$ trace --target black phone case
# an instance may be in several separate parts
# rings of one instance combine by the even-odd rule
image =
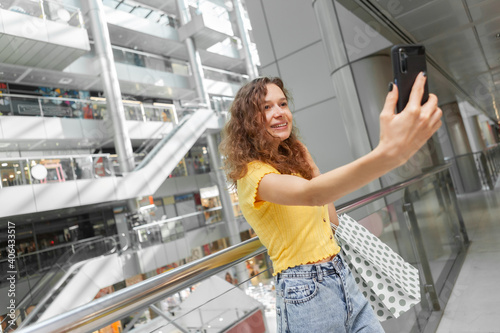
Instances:
[[[417,75],[423,71],[427,72],[426,65],[425,47],[422,45],[396,45],[391,48],[391,55],[394,77],[394,83],[398,86],[399,96],[397,106],[397,113],[400,113],[406,106],[409,100],[410,93]],[[428,99],[428,86],[426,81],[421,104],[424,104]]]

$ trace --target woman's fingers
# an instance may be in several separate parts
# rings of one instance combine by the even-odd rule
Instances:
[[[408,103],[404,110],[409,109],[409,111],[418,111],[420,108],[426,80],[427,79],[426,74],[423,73],[425,72],[421,72],[416,78],[411,91]]]
[[[382,113],[390,114],[394,114],[394,112],[397,102],[398,98],[398,94],[399,94],[397,86],[391,82],[389,85],[389,92],[386,97],[385,103],[383,108]]]
[[[441,126],[442,122],[441,120],[442,116],[442,111],[440,108],[436,108],[436,110],[432,113],[431,118],[429,122],[433,133],[438,130]]]

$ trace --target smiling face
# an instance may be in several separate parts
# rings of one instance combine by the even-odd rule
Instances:
[[[284,93],[276,84],[266,84],[267,92],[263,106],[263,111],[264,113],[266,130],[274,137],[278,138],[282,141],[288,139],[292,131],[292,124],[293,116],[288,106],[288,102]]]

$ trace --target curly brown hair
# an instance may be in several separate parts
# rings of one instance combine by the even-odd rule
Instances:
[[[263,107],[268,84],[275,84],[282,90],[286,98],[290,100],[289,94],[285,88],[282,80],[277,77],[262,77],[253,80],[239,89],[230,108],[230,118],[223,129],[223,140],[218,148],[224,157],[224,169],[228,177],[236,186],[236,181],[246,175],[248,163],[257,160],[269,164],[283,174],[298,174],[307,179],[312,179],[313,171],[306,158],[304,147],[298,139],[295,126],[293,126],[291,134],[288,139],[281,141],[276,150],[275,138],[265,129],[265,118]]]

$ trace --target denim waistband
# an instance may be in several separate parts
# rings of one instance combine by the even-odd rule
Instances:
[[[313,278],[318,276],[319,274],[324,275],[329,275],[338,273],[346,267],[346,265],[339,252],[331,261],[322,263],[310,264],[306,264],[289,268],[277,274],[277,279],[284,278]]]

